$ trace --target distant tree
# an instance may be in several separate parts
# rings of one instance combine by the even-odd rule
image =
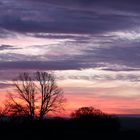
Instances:
[[[27,116],[33,119],[36,115],[37,117],[38,115],[39,119],[43,119],[45,115],[49,112],[52,112],[57,111],[63,108],[63,104],[65,100],[63,96],[63,90],[57,86],[56,81],[54,74],[46,72],[36,72],[35,74],[23,73],[19,75],[17,79],[14,80],[14,84],[16,89],[16,93],[14,94],[9,94],[9,99],[8,103],[6,103],[9,108],[9,113],[13,115],[20,115]]]
[[[115,116],[110,114],[103,113],[101,110],[93,108],[94,107],[82,107],[74,111],[71,115],[71,118],[72,116],[74,122],[76,125],[76,129],[80,129],[93,130],[99,132],[105,132],[110,131],[108,132],[117,131],[120,129],[120,123],[118,117]]]
[[[102,124],[101,123],[103,119],[101,118],[104,118],[104,113],[98,109],[96,109],[92,107],[82,107],[74,111],[71,115],[72,119],[76,125],[76,129],[85,129],[89,130],[96,129],[94,130],[98,129],[99,126],[101,129]]]
[[[86,117],[91,116],[91,117],[94,116],[102,116],[106,114],[101,111],[101,110],[93,108],[94,107],[82,107],[78,109],[73,112],[72,111],[71,117],[76,118]]]

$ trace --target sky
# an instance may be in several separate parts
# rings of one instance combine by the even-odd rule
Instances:
[[[53,70],[56,76],[58,85],[63,88],[65,97],[67,98],[66,109],[68,113],[82,106],[92,106],[108,113],[123,114],[140,114],[140,0],[73,0],[0,0],[0,85],[1,103],[2,103],[7,92],[11,91],[14,88],[11,80],[17,76],[20,72],[48,71]]]

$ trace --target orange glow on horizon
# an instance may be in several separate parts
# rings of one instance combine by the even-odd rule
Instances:
[[[106,113],[113,114],[140,114],[140,97],[136,96],[132,97],[128,97],[114,96],[103,96],[93,93],[95,94],[84,94],[64,93],[64,97],[65,97],[67,101],[64,106],[65,110],[61,112],[55,113],[49,113],[49,116],[60,116],[69,117],[72,112],[77,109],[81,107],[88,106],[92,106]],[[2,107],[7,96],[7,93],[5,92],[1,92],[0,104]]]

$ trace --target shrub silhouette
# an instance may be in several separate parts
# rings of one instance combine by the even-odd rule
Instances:
[[[75,129],[82,129],[98,131],[118,131],[120,127],[120,124],[118,118],[116,116],[107,114],[102,112],[101,110],[93,108],[94,107],[82,107],[72,113],[71,116],[73,119],[75,125]]]
[[[101,111],[101,110],[93,108],[94,107],[82,107],[72,113],[71,116],[74,118],[83,118],[87,117],[85,118],[90,117],[97,117],[98,115],[98,117],[106,115]]]

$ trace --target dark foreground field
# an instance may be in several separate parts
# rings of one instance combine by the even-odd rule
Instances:
[[[135,139],[133,140],[140,138],[140,119],[138,118],[120,118],[118,124],[118,120],[113,121],[107,120],[90,121],[70,119],[54,118],[53,119],[49,119],[41,121],[37,120],[33,121],[24,120],[24,121],[19,119],[17,122],[17,120],[3,121],[0,122],[0,138],[3,139],[19,139],[17,140],[24,139],[32,139],[45,140],[50,139],[48,140],[55,139],[60,139],[64,140],[71,139],[71,140],[76,139],[80,140],[81,139],[89,140],[92,139],[122,139],[120,138],[127,139]]]

